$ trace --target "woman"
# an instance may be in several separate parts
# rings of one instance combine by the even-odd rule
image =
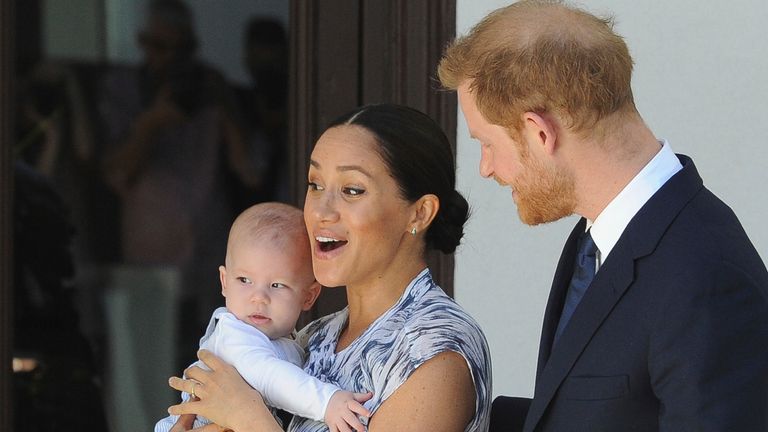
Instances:
[[[313,249],[312,256],[316,279],[326,287],[346,286],[348,308],[313,322],[299,334],[299,341],[306,345],[309,356],[304,369],[314,375],[353,392],[374,394],[365,405],[373,414],[368,423],[368,431],[487,431],[491,392],[490,362],[487,344],[479,326],[433,282],[425,261],[425,252],[434,248],[451,254],[459,243],[469,209],[466,201],[455,189],[455,166],[449,143],[440,128],[426,115],[406,107],[386,104],[363,107],[337,119],[320,137],[311,155],[304,215]],[[243,382],[234,369],[205,351],[199,357],[211,367],[211,372],[193,368],[187,371],[188,380],[171,378],[171,385],[178,390],[194,391],[201,401],[171,407],[172,414],[198,413],[238,432],[281,430],[269,413],[258,394]],[[324,424],[295,417],[288,430],[301,432],[325,430]]]

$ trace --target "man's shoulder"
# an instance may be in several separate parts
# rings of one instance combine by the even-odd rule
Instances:
[[[768,281],[768,275],[764,264],[736,215],[730,207],[703,185],[693,196],[680,196],[682,203],[670,202],[669,196],[652,204],[655,211],[645,211],[637,216],[643,219],[629,225],[625,240],[617,243],[617,248],[624,249],[623,257],[636,260],[635,268],[635,280],[666,282],[655,286],[663,291],[669,288],[669,283],[678,283],[680,291],[695,290],[727,280],[741,280],[745,277],[757,281]],[[679,210],[669,220],[663,221],[667,206],[678,206]],[[640,254],[635,249],[641,244],[645,246],[653,245]],[[617,253],[612,252],[607,262]]]
[[[733,253],[738,249],[754,249],[740,221],[734,211],[726,203],[705,187],[702,187],[700,191],[683,207],[678,215],[670,224],[664,236],[676,239],[676,241],[667,245],[687,249],[694,254],[706,254],[715,251],[722,251],[726,253]]]

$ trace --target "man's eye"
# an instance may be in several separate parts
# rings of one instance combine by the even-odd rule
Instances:
[[[250,279],[246,277],[238,277],[237,279],[240,283],[245,284],[250,284],[252,283]]]
[[[322,191],[323,189],[323,187],[318,185],[317,183],[312,182],[308,182],[308,190],[313,191]]]
[[[281,283],[274,282],[270,284],[271,288],[283,288],[287,286]]]
[[[342,190],[345,195],[354,196],[359,196],[365,193],[365,189],[350,187],[346,187],[342,189]]]

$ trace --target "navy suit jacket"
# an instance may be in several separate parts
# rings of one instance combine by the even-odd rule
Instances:
[[[705,188],[691,159],[679,155],[683,167],[637,212],[600,268],[555,347],[551,347],[573,267],[577,236],[585,230],[584,218],[577,224],[567,241],[557,267],[544,318],[534,396],[523,430],[532,431],[598,432],[603,431],[768,431],[768,272],[732,210]]]

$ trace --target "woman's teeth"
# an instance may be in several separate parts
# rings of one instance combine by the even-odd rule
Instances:
[[[320,250],[326,252],[336,249],[346,244],[348,241],[343,241],[327,237],[317,236],[316,239],[319,242]]]

